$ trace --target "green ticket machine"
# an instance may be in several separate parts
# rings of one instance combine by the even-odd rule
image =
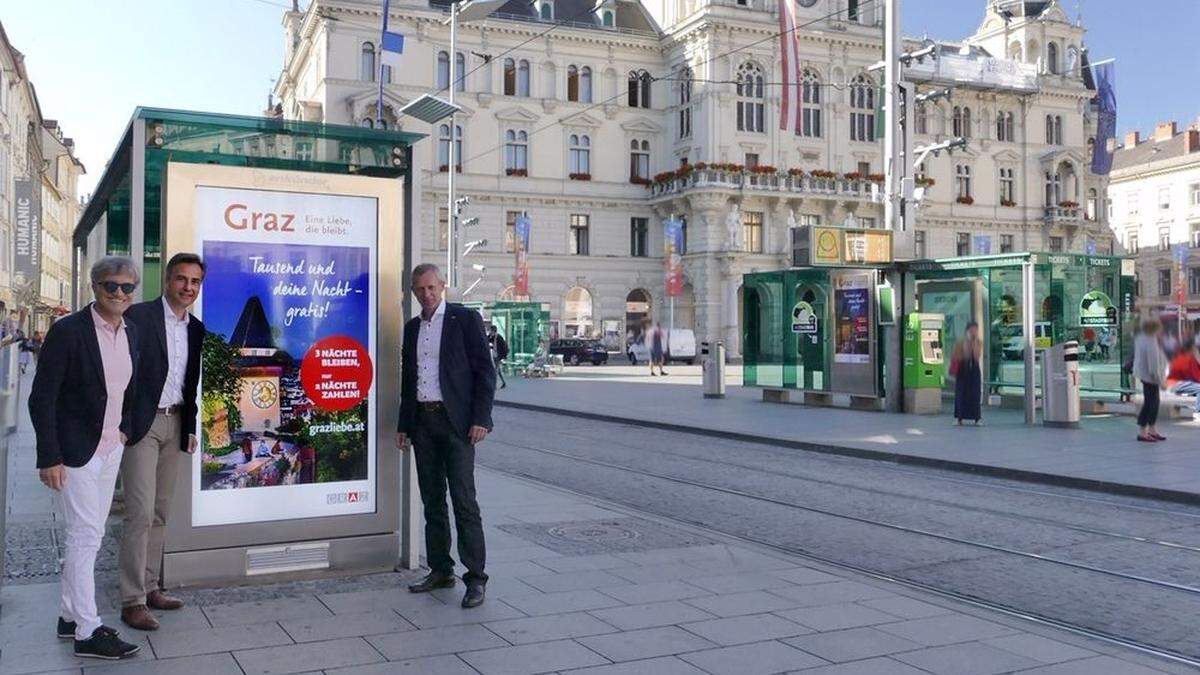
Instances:
[[[945,380],[946,366],[943,344],[945,321],[943,314],[925,313],[909,313],[906,318],[903,340],[903,376],[906,412],[920,414],[938,414],[941,408],[941,391]]]

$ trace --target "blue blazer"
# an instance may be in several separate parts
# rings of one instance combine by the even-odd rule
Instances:
[[[163,301],[161,296],[152,300],[132,305],[125,313],[126,324],[134,324],[142,340],[134,400],[134,433],[129,436],[129,444],[133,445],[144,438],[153,423],[169,369]],[[190,436],[196,433],[197,399],[202,343],[206,332],[203,323],[189,313],[187,332],[188,351],[183,384],[183,401],[180,413],[182,432],[180,436],[180,450],[187,451]]]
[[[82,467],[90,461],[100,440],[108,391],[90,304],[81,310],[60,319],[47,331],[28,401],[29,412],[36,437],[37,468],[47,468],[61,463],[69,467]],[[134,436],[133,402],[138,376],[138,333],[135,325],[126,320],[125,325],[133,369],[132,376],[124,394],[120,429],[129,439]]]
[[[455,303],[447,303],[444,316],[439,357],[439,383],[445,408],[454,429],[462,439],[467,439],[470,426],[476,425],[492,430],[491,416],[496,378],[482,319],[479,313]],[[412,434],[417,422],[417,360],[416,347],[420,326],[420,316],[409,320],[404,326],[402,352],[401,397],[398,432]]]

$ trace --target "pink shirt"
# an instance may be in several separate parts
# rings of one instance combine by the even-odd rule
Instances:
[[[124,445],[120,436],[120,426],[125,392],[132,375],[132,362],[124,320],[115,328],[98,313],[93,304],[90,308],[102,361],[107,396],[101,436],[95,453],[102,458]]]

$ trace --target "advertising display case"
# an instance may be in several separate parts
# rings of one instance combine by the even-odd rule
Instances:
[[[159,294],[163,261],[178,252],[198,252],[207,264],[206,278],[192,312],[205,323],[197,427],[200,447],[181,468],[166,534],[162,581],[168,586],[226,582],[253,576],[391,569],[399,561],[410,568],[418,566],[417,495],[412,457],[395,451],[401,325],[412,307],[403,291],[412,261],[411,144],[419,136],[392,131],[158,109],[138,109],[74,236],[79,271],[104,254],[128,255],[142,265],[144,299]]]

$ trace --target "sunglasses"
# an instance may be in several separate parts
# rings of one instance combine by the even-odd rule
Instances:
[[[137,283],[120,283],[112,281],[105,281],[98,284],[108,295],[115,295],[119,289],[124,295],[128,296],[133,294],[137,287]]]

